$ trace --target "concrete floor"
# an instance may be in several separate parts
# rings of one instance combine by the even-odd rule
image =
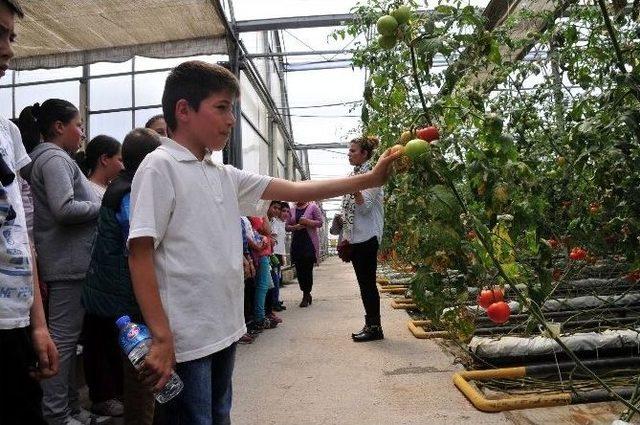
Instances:
[[[333,257],[323,263],[315,272],[313,305],[305,309],[299,308],[300,294],[296,284],[282,288],[282,298],[289,309],[280,314],[284,321],[278,328],[266,331],[251,345],[239,346],[234,377],[234,396],[233,423],[237,425],[339,425],[378,425],[390,423],[407,425],[444,424],[512,424],[503,414],[485,414],[474,409],[452,384],[452,373],[457,369],[452,364],[452,357],[446,354],[432,341],[418,340],[411,336],[406,327],[408,317],[405,311],[391,309],[387,297],[383,296],[381,305],[385,340],[358,344],[351,342],[350,334],[363,326],[363,309],[352,267]]]

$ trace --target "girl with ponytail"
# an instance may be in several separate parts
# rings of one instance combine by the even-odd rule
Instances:
[[[76,392],[71,378],[77,343],[81,332],[84,314],[81,299],[82,290],[89,264],[100,204],[98,198],[87,179],[71,156],[79,149],[84,135],[78,109],[66,100],[50,99],[41,104],[35,104],[31,109],[32,120],[24,124],[39,130],[43,141],[37,145],[30,154],[32,162],[20,172],[30,184],[34,202],[34,236],[41,278],[49,289],[49,325],[51,336],[58,349],[60,360],[58,375],[42,382],[43,396],[43,413],[48,423],[69,423],[80,413],[78,407],[69,405],[70,395]]]
[[[84,173],[87,176],[92,187],[100,199],[102,199],[107,186],[119,173],[123,168],[121,149],[121,143],[114,138],[106,135],[98,135],[89,142],[86,147],[82,157],[77,156],[76,159]]]

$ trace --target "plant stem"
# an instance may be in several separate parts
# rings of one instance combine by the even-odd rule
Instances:
[[[597,0],[601,10],[607,30],[611,39],[617,59],[616,64],[618,68],[623,74],[627,73],[622,55],[613,26],[612,25],[604,0]]]
[[[419,94],[420,99],[424,113],[425,119],[427,120],[427,124],[432,124],[432,123],[425,99],[422,90],[418,75],[417,65],[414,48],[412,44],[409,45],[411,59],[413,79]]]

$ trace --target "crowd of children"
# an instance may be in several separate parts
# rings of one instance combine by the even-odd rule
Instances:
[[[185,384],[179,395],[162,407],[161,418],[166,424],[229,424],[232,401],[232,376],[237,342],[251,342],[260,331],[275,327],[280,320],[275,312],[284,309],[278,295],[288,205],[271,199],[302,202],[329,198],[384,184],[398,155],[386,152],[371,171],[351,177],[321,181],[292,182],[251,173],[212,161],[211,152],[223,150],[235,125],[234,104],[240,93],[238,79],[224,67],[191,60],[174,68],[167,78],[162,99],[163,115],[149,121],[149,129],[133,129],[122,142],[101,135],[88,142],[82,157],[75,157],[84,137],[80,113],[72,103],[54,98],[34,105],[21,114],[16,124],[0,117],[0,340],[0,424],[76,424],[98,423],[100,418],[80,408],[75,377],[78,341],[84,346],[85,374],[94,411],[102,414],[123,415],[127,424],[151,424],[154,419],[154,393],[162,389],[174,370]],[[153,342],[140,371],[135,371],[119,349],[115,319],[124,314],[149,327]],[[13,54],[11,44],[15,38],[15,19],[25,16],[17,0],[0,0],[0,78]]]
[[[240,338],[239,343],[251,343],[265,329],[275,328],[283,320],[275,313],[286,309],[279,295],[282,282],[282,268],[285,251],[285,224],[289,218],[289,206],[286,202],[272,201],[269,206],[266,217],[241,217],[243,244],[243,260],[245,295],[245,321],[248,331]]]

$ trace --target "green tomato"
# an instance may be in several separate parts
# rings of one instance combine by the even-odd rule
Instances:
[[[405,145],[405,154],[413,160],[415,160],[425,153],[426,153],[429,147],[429,143],[427,141],[420,139],[414,139],[410,141]]]
[[[393,16],[389,15],[384,15],[378,19],[376,26],[379,34],[383,35],[390,36],[394,35],[398,27],[398,22]]]
[[[391,16],[395,18],[399,25],[400,25],[404,24],[408,22],[411,16],[411,10],[409,6],[405,5],[401,5],[396,9],[391,12]]]
[[[389,50],[393,48],[396,44],[397,40],[395,36],[380,35],[378,38],[378,43],[380,47],[386,50]]]

